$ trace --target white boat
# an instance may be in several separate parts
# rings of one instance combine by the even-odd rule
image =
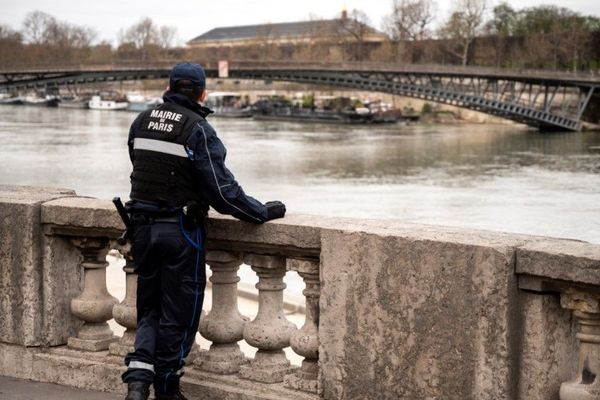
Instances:
[[[89,101],[88,105],[90,109],[103,110],[125,110],[128,106],[128,102],[121,102],[110,100],[102,100],[100,96],[92,96],[91,100]]]
[[[23,98],[23,104],[30,106],[47,107],[56,107],[59,101],[56,96],[46,95],[45,97],[31,96],[27,96]]]
[[[9,105],[19,105],[23,104],[23,102],[24,98],[19,96],[15,97],[8,97],[2,96],[2,98],[0,98],[0,104]]]

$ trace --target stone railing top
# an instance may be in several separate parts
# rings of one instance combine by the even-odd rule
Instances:
[[[104,229],[118,231],[122,231],[124,226],[112,203],[109,201],[86,197],[68,197],[57,199],[44,203],[41,212],[41,222],[44,224],[86,229]]]
[[[573,240],[448,227],[415,224],[394,220],[363,220],[306,215],[290,214],[283,219],[259,225],[241,222],[230,217],[211,213],[208,232],[209,248],[234,250],[314,258],[319,258],[322,236],[335,232],[349,232],[401,238],[412,241],[427,241],[444,242],[450,245],[467,245],[493,248],[515,258],[516,273],[545,279],[567,281],[590,285],[600,285],[600,245]],[[41,208],[42,224],[60,228],[58,232],[73,231],[98,231],[115,238],[123,229],[123,224],[110,201],[83,197],[63,197],[44,203]],[[19,198],[18,190],[11,197]]]
[[[577,241],[546,238],[538,238],[537,240],[526,243],[516,249],[516,273],[524,274],[547,279],[574,282],[590,285],[600,285],[600,245]]]
[[[257,225],[241,222],[231,217],[221,215],[211,212],[209,224],[209,238],[213,243],[226,242],[237,242],[242,248],[244,243],[254,248],[257,244],[293,249],[318,255],[322,234],[327,231],[346,232],[359,232],[381,236],[402,237],[412,240],[429,241],[437,241],[478,246],[510,249],[528,242],[541,239],[534,236],[520,235],[506,233],[408,223],[396,220],[365,220],[294,214],[289,214],[286,218],[272,221],[262,225]],[[122,231],[124,227],[115,209],[110,201],[84,197],[67,197],[48,201],[42,205],[42,224],[79,229],[117,231]]]
[[[45,202],[52,199],[68,196],[75,196],[75,191],[68,189],[61,188],[39,187],[18,186],[10,185],[0,185],[0,203],[39,204],[37,203]]]

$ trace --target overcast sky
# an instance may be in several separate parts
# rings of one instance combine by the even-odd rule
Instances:
[[[115,42],[119,29],[130,26],[146,15],[159,24],[177,27],[179,43],[183,43],[215,27],[307,20],[311,15],[327,18],[337,17],[343,9],[360,9],[367,13],[374,27],[381,28],[383,17],[388,14],[391,7],[392,0],[212,0],[208,1],[204,0],[94,0],[0,0],[0,24],[7,24],[15,29],[19,29],[25,15],[30,11],[39,10],[49,13],[61,20],[93,27],[98,33],[98,39]],[[581,13],[600,16],[600,0],[546,0],[507,0],[516,9],[543,4],[553,4],[570,8]],[[438,19],[443,19],[448,13],[452,0],[438,0]]]

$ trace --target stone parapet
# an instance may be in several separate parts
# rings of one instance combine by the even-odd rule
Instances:
[[[77,254],[62,242],[50,247],[44,239],[41,223],[41,205],[53,199],[75,195],[75,191],[64,189],[36,188],[0,185],[0,342],[29,346],[54,345],[61,343],[68,337],[75,321],[69,311],[69,299],[65,294],[76,294],[79,290],[81,274],[76,271],[69,275],[60,261],[56,258],[57,252],[62,254],[67,262],[76,262]]]
[[[580,241],[545,238],[538,238],[537,240],[531,241],[516,249],[516,272],[520,275],[526,275],[546,280],[566,281],[570,284],[576,283],[587,285],[600,286],[600,246]]]
[[[578,241],[405,223],[398,221],[373,221],[294,215],[258,226],[211,214],[207,232],[208,261],[214,273],[213,303],[222,302],[201,323],[200,332],[213,343],[210,351],[203,350],[185,375],[185,388],[196,398],[261,399],[418,399],[422,398],[475,399],[572,399],[579,392],[591,399],[599,399],[594,377],[600,372],[599,351],[600,246]],[[9,291],[0,291],[0,374],[109,391],[123,390],[117,378],[122,369],[117,351],[107,352],[105,340],[114,341],[103,325],[114,302],[103,286],[102,260],[93,258],[80,242],[85,237],[111,245],[124,227],[109,201],[78,197],[69,191],[0,187],[0,215],[5,223],[0,228],[0,284]],[[282,311],[283,275],[297,271],[306,283],[307,321],[300,330],[288,324]],[[237,310],[236,295],[238,263],[245,259],[259,276],[260,314],[245,319]],[[111,310],[130,331],[119,343],[131,346],[132,297]],[[91,328],[101,343],[85,351],[65,347],[68,337],[85,337]],[[280,350],[289,345],[305,359],[302,368],[290,368]],[[258,349],[256,359],[245,360],[236,343],[244,338]],[[55,349],[23,347],[64,345]],[[75,300],[75,311],[89,328],[70,311]],[[229,321],[233,326],[219,326],[219,320]],[[130,271],[128,290],[135,287]],[[66,371],[42,373],[41,368]],[[102,310],[86,310],[101,305]]]

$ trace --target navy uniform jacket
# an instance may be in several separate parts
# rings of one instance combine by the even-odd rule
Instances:
[[[241,220],[254,223],[264,223],[267,218],[267,207],[257,200],[245,194],[242,188],[235,179],[233,174],[225,165],[226,149],[213,127],[204,119],[193,127],[186,144],[186,150],[195,170],[202,196],[210,206],[220,213],[231,215]],[[183,95],[167,91],[163,97],[165,102],[171,102],[187,108],[204,117],[211,113],[207,108],[193,102]],[[133,134],[141,122],[139,116],[133,123],[130,129],[128,143],[130,159],[133,163]]]

